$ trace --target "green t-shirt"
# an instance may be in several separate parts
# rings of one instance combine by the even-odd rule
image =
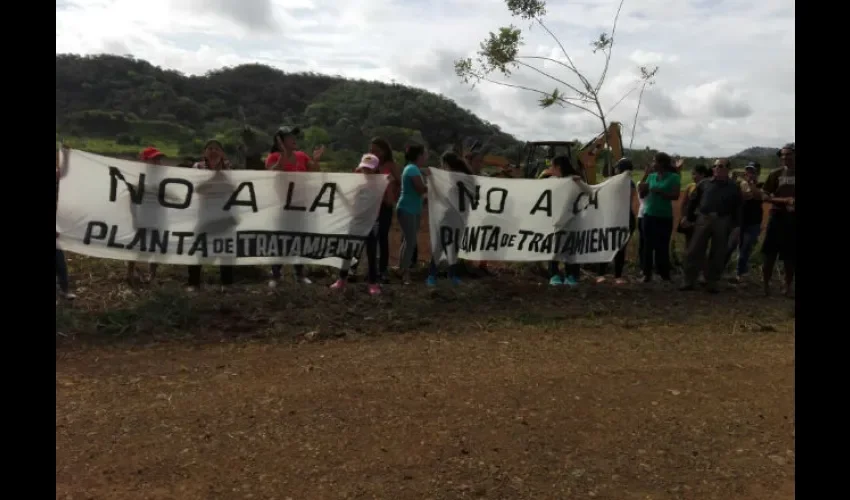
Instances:
[[[648,216],[673,218],[673,200],[666,199],[656,193],[651,193],[646,196],[644,203],[644,214]],[[660,189],[663,193],[671,194],[681,187],[681,178],[679,174],[675,173],[667,173],[660,179],[657,173],[651,173],[647,179],[647,184],[650,191],[654,189]]]

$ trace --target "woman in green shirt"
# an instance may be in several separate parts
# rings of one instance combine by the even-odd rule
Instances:
[[[655,269],[663,281],[670,281],[670,243],[673,230],[673,202],[678,199],[680,195],[681,179],[674,166],[672,159],[668,154],[661,152],[656,154],[651,169],[647,171],[638,186],[639,195],[644,202],[644,212],[643,227],[645,242],[644,247],[643,266],[644,282],[652,281],[653,263]]]

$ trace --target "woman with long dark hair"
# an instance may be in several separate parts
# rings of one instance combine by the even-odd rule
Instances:
[[[637,226],[636,215],[632,209],[634,200],[637,195],[637,190],[636,186],[632,180],[630,180],[631,194],[629,205],[629,236],[624,245],[615,255],[613,260],[615,284],[622,284],[626,283],[623,274],[625,265],[626,249]],[[633,162],[628,158],[621,158],[615,166],[615,175],[628,172],[630,176],[634,168]],[[608,263],[601,263],[599,267],[597,283],[601,283],[605,281],[605,275],[608,269]]]
[[[653,268],[664,281],[670,281],[670,245],[673,229],[673,202],[680,198],[681,178],[670,156],[660,151],[655,156],[652,168],[646,172],[638,187],[639,196],[644,200],[644,208],[643,227],[644,237],[643,282],[651,282]]]
[[[378,169],[380,173],[389,177],[389,183],[379,212],[377,237],[378,241],[379,261],[378,265],[380,280],[384,283],[388,283],[389,249],[389,234],[391,229],[394,209],[399,197],[401,173],[393,158],[393,151],[389,142],[381,137],[375,137],[370,142],[369,151],[379,159],[380,163]]]
[[[226,157],[222,144],[218,140],[212,139],[207,141],[204,147],[203,156],[202,160],[194,164],[192,168],[217,171],[232,170],[232,164]],[[202,278],[202,265],[195,265],[188,268],[188,281],[186,289],[190,292],[194,291],[200,287]],[[223,265],[219,267],[220,278],[222,289],[233,284],[234,280],[234,267],[229,265]]]
[[[441,162],[442,168],[449,171],[468,175],[472,174],[470,168],[461,156],[454,152],[449,151],[443,154],[441,158]],[[446,255],[447,258],[455,263],[450,264],[448,270],[448,277],[454,286],[461,283],[458,273],[459,265],[457,261],[457,242],[446,252],[451,252],[455,255]],[[429,266],[429,275],[426,282],[427,286],[435,286],[437,281],[439,255],[432,254],[431,260]],[[451,219],[439,221],[438,227],[445,225],[451,226],[455,225]],[[454,221],[463,224],[466,220]],[[456,193],[449,195],[456,196]],[[453,192],[457,189],[453,187]]]
[[[300,133],[300,127],[293,127],[281,126],[274,135],[270,153],[265,162],[267,170],[286,172],[299,172],[318,171],[321,158],[324,152],[324,146],[319,146],[314,150],[312,158],[302,151],[297,149],[297,137]],[[276,287],[282,276],[282,265],[272,265],[272,278],[267,285],[272,288]],[[303,265],[294,265],[294,269],[297,283],[312,284],[311,280],[305,276]]]
[[[421,217],[423,198],[428,189],[421,174],[427,160],[427,151],[424,146],[416,144],[407,147],[405,153],[405,166],[401,175],[401,189],[399,199],[396,207],[398,219],[402,234],[402,240],[399,266],[404,284],[410,284],[410,268],[413,263],[413,255],[417,245],[417,240]]]

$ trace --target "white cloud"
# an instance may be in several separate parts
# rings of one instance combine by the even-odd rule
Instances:
[[[398,81],[445,94],[473,112],[523,139],[589,139],[600,127],[594,117],[570,108],[538,109],[536,95],[483,82],[472,90],[454,76],[453,59],[473,54],[489,31],[512,23],[524,29],[524,54],[564,61],[560,48],[539,28],[526,31],[527,22],[511,18],[502,0],[364,0],[355,3],[324,0],[58,0],[56,10],[56,52],[129,54],[162,66],[197,75],[224,66],[258,62],[290,71],[313,71],[359,78]],[[795,0],[756,2],[741,0],[626,0],[620,17],[612,61],[601,99],[608,109],[635,85],[638,65],[660,65],[655,85],[645,91],[635,146],[647,145],[682,154],[724,155],[755,145],[770,146],[795,140]],[[547,24],[559,37],[578,67],[593,78],[601,71],[603,59],[591,51],[590,41],[610,28],[618,0],[571,1],[548,0]],[[610,112],[610,119],[625,123],[624,138],[628,143],[639,92],[633,91]],[[526,68],[506,81],[550,91],[558,84]],[[555,63],[545,62],[536,66],[570,83],[570,75]]]
[[[630,55],[629,60],[638,66],[661,65],[665,63],[676,63],[679,59],[678,55],[668,55],[657,52],[650,52],[639,49],[635,49]]]

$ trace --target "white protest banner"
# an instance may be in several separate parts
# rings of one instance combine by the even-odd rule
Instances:
[[[318,264],[339,267],[342,259],[359,256],[365,245],[366,238],[375,223],[383,195],[388,183],[386,176],[342,173],[287,173],[264,171],[215,171],[161,166],[109,158],[76,150],[64,150],[57,216],[58,245],[63,249],[95,257],[169,264],[208,264],[243,265],[266,264]]]
[[[626,173],[616,176],[592,187],[565,177],[535,180],[482,177],[432,169],[428,184],[429,219],[432,255],[444,255],[451,264],[458,258],[474,260],[505,261],[542,261],[555,260],[578,264],[609,262],[628,240],[631,191],[630,179]]]

